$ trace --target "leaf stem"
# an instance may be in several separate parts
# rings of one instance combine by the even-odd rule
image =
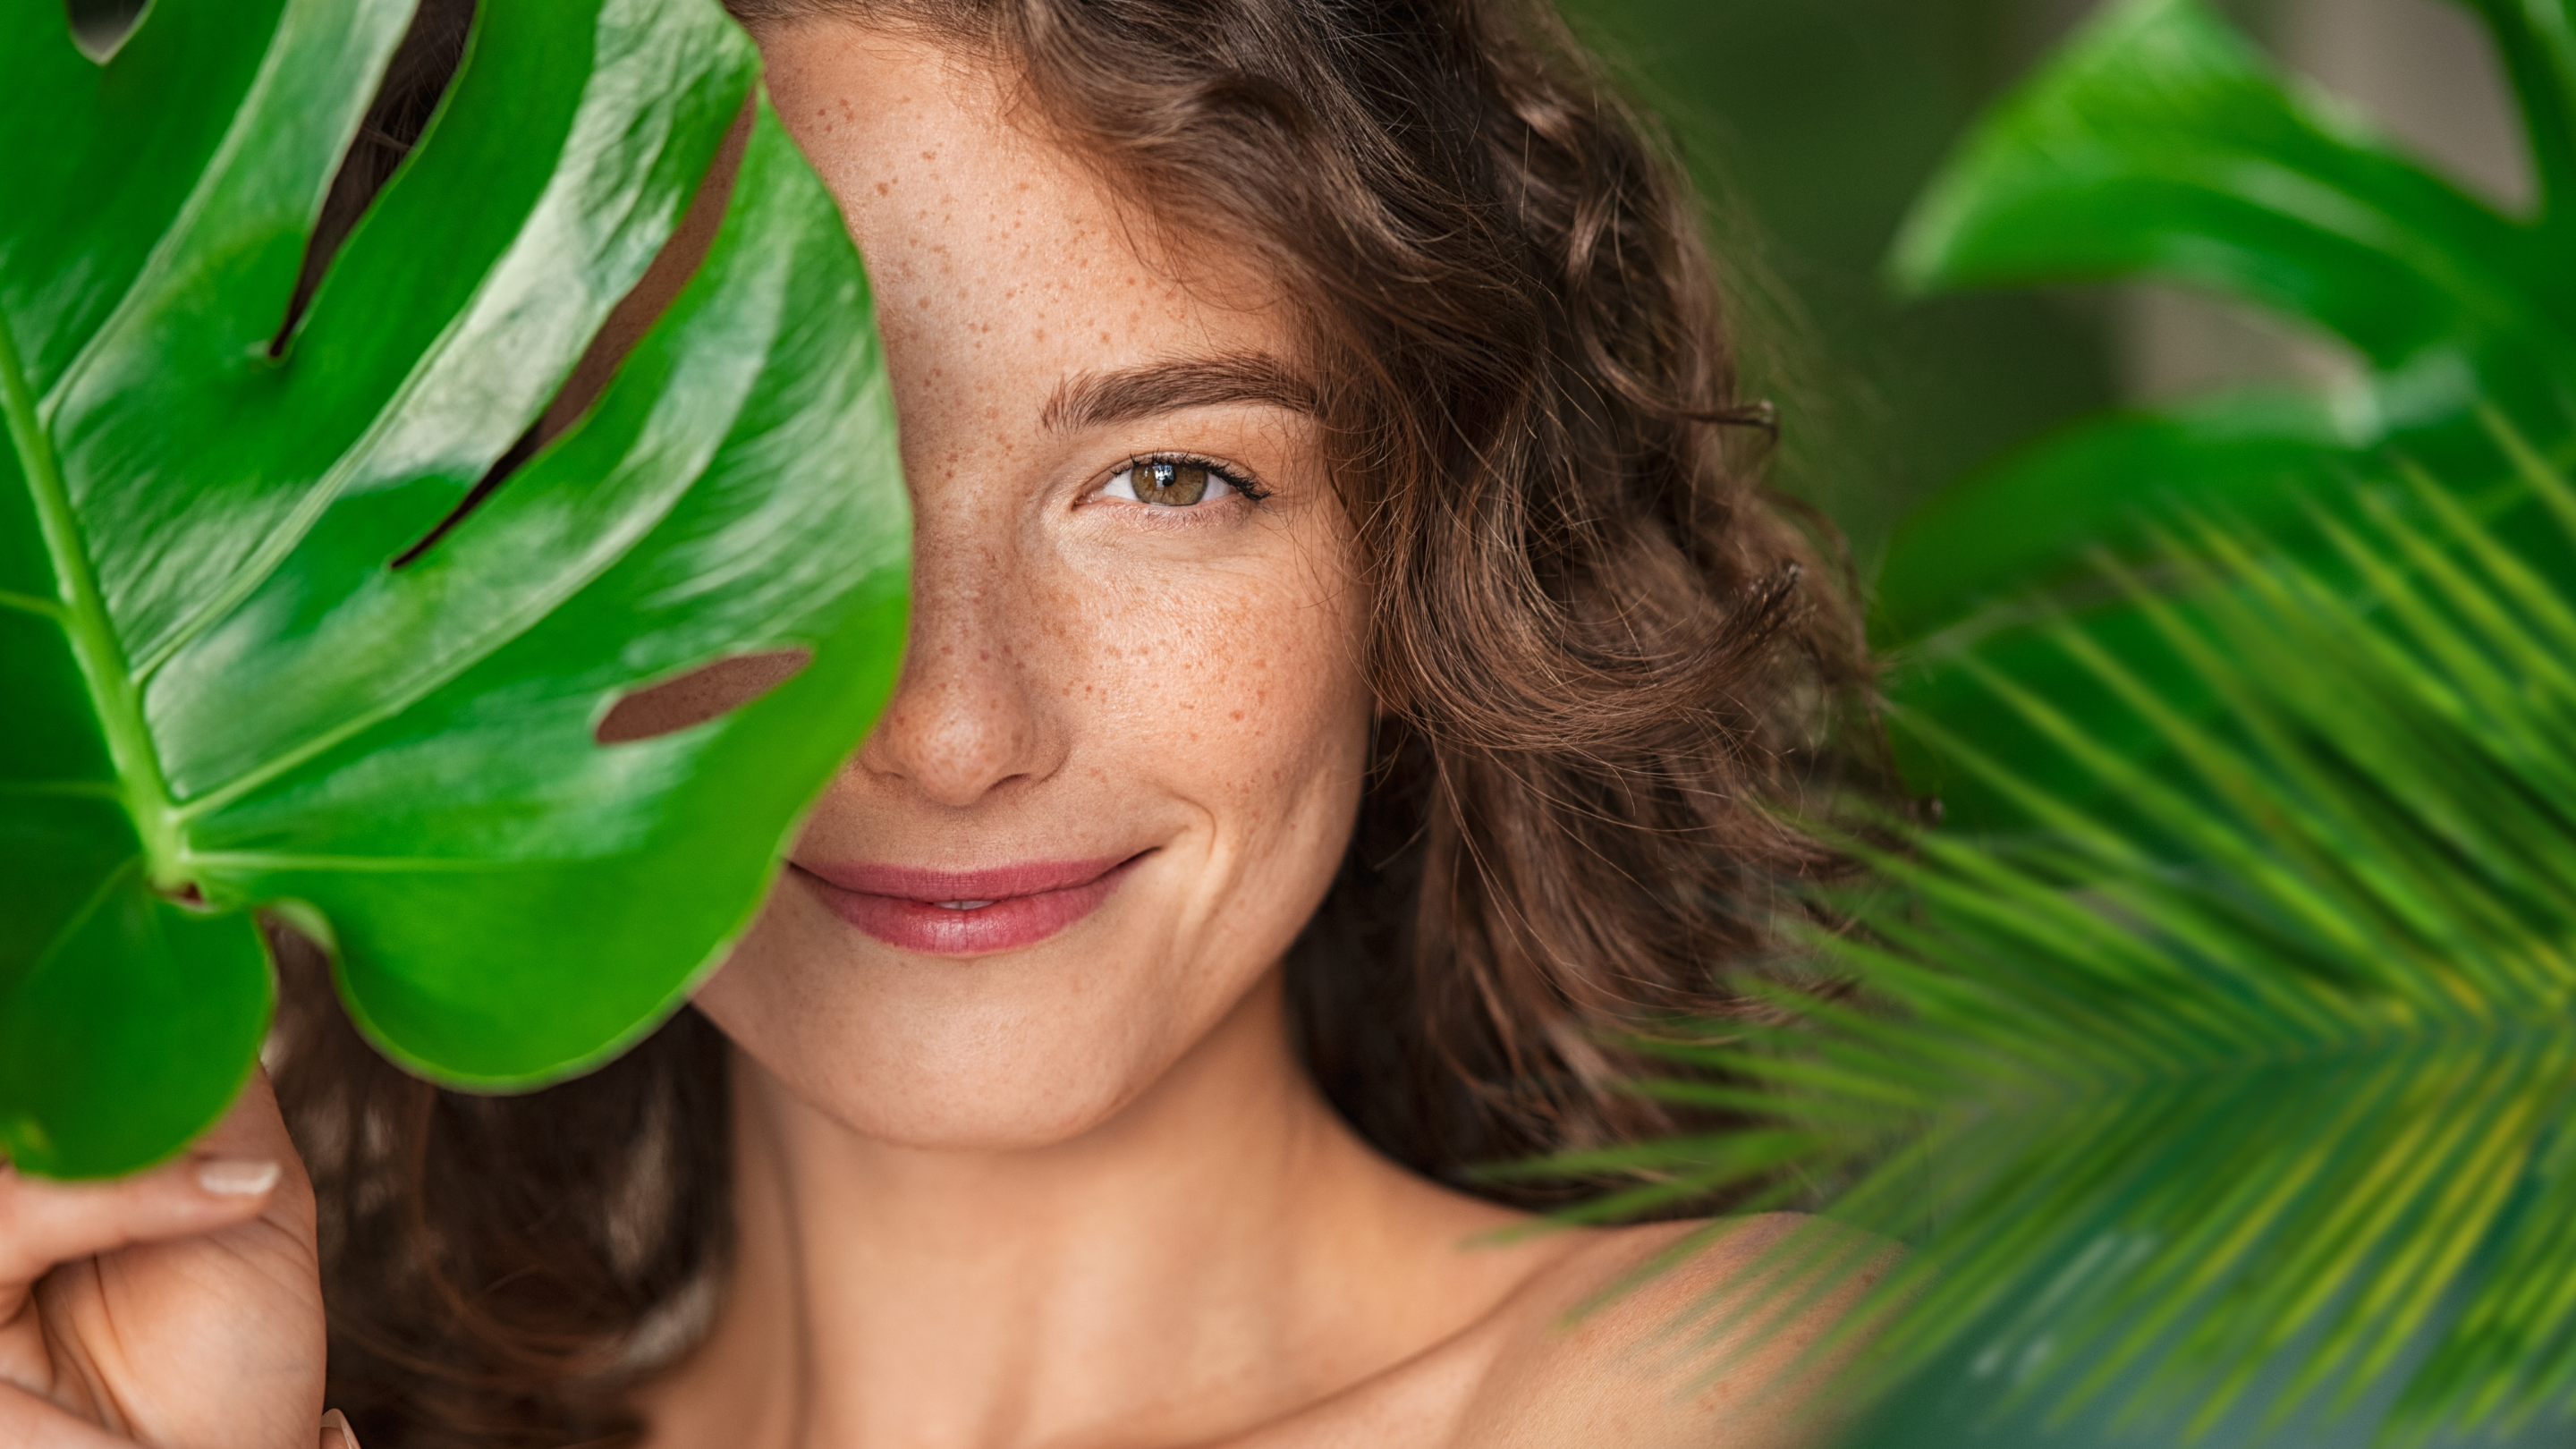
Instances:
[[[0,609],[36,614],[48,618],[60,620],[67,616],[60,601],[41,598],[0,589]]]
[[[163,767],[144,721],[139,695],[113,627],[56,459],[43,427],[5,316],[0,318],[0,405],[35,509],[61,597],[58,616],[90,694],[154,885],[167,890],[183,883],[181,833]]]

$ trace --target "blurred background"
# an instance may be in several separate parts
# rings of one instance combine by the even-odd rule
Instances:
[[[1666,124],[1709,201],[1709,226],[1732,285],[1751,389],[1780,403],[1785,427],[1776,480],[1827,508],[1847,532],[1866,579],[1894,519],[1935,489],[2013,444],[2104,404],[2167,399],[2250,378],[2331,376],[2349,364],[2333,342],[2293,335],[2254,313],[2152,286],[1898,302],[1881,283],[1878,269],[1908,204],[1972,118],[2093,10],[2092,0],[1561,0],[1577,29]],[[2224,7],[2294,69],[2366,113],[2384,130],[2493,197],[2517,203],[2530,192],[2520,140],[2488,42],[2466,10],[2439,0],[2233,0]]]
[[[1880,267],[1908,205],[1974,116],[2093,11],[2090,0],[1563,0],[1578,30],[1663,121],[1708,198],[1708,224],[1732,293],[1750,392],[1779,403],[1784,428],[1775,481],[1823,506],[1845,529],[1864,581],[1872,576],[1894,522],[1925,497],[2020,443],[2102,406],[2163,401],[2253,379],[2332,379],[2355,366],[2339,344],[2225,303],[2154,286],[1988,294],[1903,303],[1881,282]],[[2431,0],[2236,0],[2224,7],[2287,65],[2471,187],[2512,208],[2529,200],[2527,160],[2487,38],[2464,8]],[[2000,1446],[2027,1449],[2120,1449],[2184,1442],[2180,1424],[2120,1422],[2099,1411],[2061,1422],[2001,1405],[1993,1366],[1948,1363],[1885,1410],[1861,1439],[1868,1449]],[[2360,1449],[2402,1373],[2356,1389],[2361,1411],[2342,1421],[2269,1424],[2243,1413],[2194,1442],[2224,1449],[2261,1444]],[[2528,1443],[2560,1442],[2565,1425]]]

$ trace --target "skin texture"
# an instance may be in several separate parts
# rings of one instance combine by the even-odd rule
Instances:
[[[1357,807],[1372,702],[1358,668],[1364,600],[1351,578],[1351,548],[1309,418],[1272,405],[1239,402],[1077,427],[1063,404],[1092,381],[1155,362],[1289,355],[1289,328],[1257,284],[1216,264],[1153,265],[1129,248],[1112,197],[1060,151],[1003,123],[993,80],[931,49],[887,47],[854,30],[808,23],[767,39],[773,101],[844,206],[871,264],[915,506],[915,614],[905,676],[884,720],[824,796],[792,858],[803,867],[853,862],[953,870],[1150,853],[1094,916],[1031,948],[962,964],[906,954],[850,930],[795,873],[700,1003],[757,1065],[837,1124],[875,1141],[954,1149],[1041,1147],[1072,1138],[1133,1102],[1225,1018],[1286,948],[1329,886]],[[1220,459],[1270,493],[1164,509],[1102,495],[1101,486],[1141,452]]]
[[[1295,331],[1259,273],[1189,244],[1187,218],[1129,216],[1113,181],[1054,143],[990,70],[920,39],[809,19],[761,34],[776,106],[842,205],[875,279],[916,509],[916,621],[906,674],[886,719],[827,793],[793,858],[959,870],[1150,852],[1100,911],[1040,945],[965,961],[900,952],[848,927],[792,877],[700,1004],[738,1045],[745,1257],[714,1340],[657,1395],[658,1444],[693,1444],[725,1427],[744,1445],[1788,1444],[1789,1402],[1752,1403],[1745,1376],[1699,1395],[1642,1341],[1762,1234],[1567,1334],[1564,1312],[1675,1230],[1468,1242],[1520,1218],[1416,1179],[1371,1152],[1322,1104],[1291,1055],[1276,964],[1326,890],[1350,836],[1374,706],[1360,669],[1366,602],[1313,419],[1275,399],[1170,407],[1084,424],[1066,404],[1119,372],[1187,359],[1266,358],[1294,372]],[[1105,496],[1100,486],[1137,455],[1215,459],[1266,493],[1164,509]]]
[[[325,1365],[313,1198],[264,1079],[257,1078],[228,1117],[179,1162],[114,1183],[67,1185],[24,1179],[0,1165],[0,1444],[38,1449],[102,1449],[135,1443],[170,1446],[304,1446],[316,1443]]]
[[[761,33],[774,103],[841,203],[874,275],[916,517],[915,614],[905,674],[885,718],[827,789],[764,916],[697,1000],[735,1044],[740,1253],[710,1338],[641,1397],[653,1449],[1504,1445],[1783,1449],[1808,1444],[1798,1354],[1834,1306],[1747,1336],[1713,1381],[1657,1332],[1705,1294],[1736,1324],[1762,1301],[1746,1265],[1785,1220],[1739,1224],[1688,1266],[1568,1327],[1567,1314],[1685,1229],[1511,1236],[1522,1217],[1419,1180],[1369,1150],[1322,1102],[1292,1056],[1277,965],[1334,875],[1356,813],[1374,705],[1359,667],[1367,606],[1314,421],[1297,406],[1295,332],[1261,274],[1191,241],[1187,217],[1132,217],[1112,184],[1014,106],[993,70],[916,37],[806,20]],[[0,1175],[0,1444],[313,1445],[323,1361],[310,1191],[261,1082],[191,1161],[114,1186],[70,1189]],[[1037,944],[969,958],[896,949],[845,923],[807,872],[861,864],[955,872],[1099,857],[1136,862],[1097,911]],[[716,210],[703,204],[549,416],[566,421],[684,278]],[[713,715],[776,680],[777,661],[751,662],[625,702],[614,727],[639,736]],[[1215,464],[1245,485],[1184,508],[1116,497],[1111,486],[1137,457],[1173,454]],[[216,1159],[236,1183],[279,1165],[265,1190],[209,1193],[197,1168]]]

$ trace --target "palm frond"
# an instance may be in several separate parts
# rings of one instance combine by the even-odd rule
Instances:
[[[1865,1006],[1771,993],[1798,1025],[1689,1049],[1687,1061],[1729,1085],[1689,1089],[1762,1117],[1761,1149],[1685,1147],[1623,1159],[1675,1182],[1737,1176],[1756,1160],[1850,1183],[1829,1216],[1916,1246],[1853,1321],[1883,1382],[1967,1344],[2027,1389],[2070,1405],[2114,1390],[2206,1425],[2254,1394],[2280,1412],[2350,1404],[2378,1378],[2407,1371],[2392,1430],[2516,1424],[2576,1405],[2576,1079],[2576,583],[2528,562],[2576,539],[2576,489],[2499,420],[2492,424],[2525,489],[2568,536],[2535,553],[2410,469],[2319,521],[2334,558],[2268,556],[2251,532],[2203,517],[2172,524],[2174,566],[2155,589],[2107,564],[2166,655],[2222,703],[2216,712],[2174,710],[2132,664],[2069,623],[2054,638],[2093,689],[2162,741],[2154,763],[2096,743],[2097,724],[1998,673],[1985,681],[2041,740],[2106,785],[2116,808],[2073,808],[1958,738],[1939,744],[2043,828],[2003,844],[1929,836],[1878,866],[1905,891],[1855,899],[1861,931],[1818,935],[1811,945],[1864,987]],[[1816,1248],[1797,1268],[1825,1279],[1854,1265],[1848,1248]]]

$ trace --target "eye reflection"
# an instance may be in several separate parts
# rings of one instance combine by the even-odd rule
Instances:
[[[1113,476],[1103,488],[1104,495],[1157,506],[1186,507],[1244,491],[1220,469],[1202,463],[1185,460],[1146,460],[1132,463]]]

